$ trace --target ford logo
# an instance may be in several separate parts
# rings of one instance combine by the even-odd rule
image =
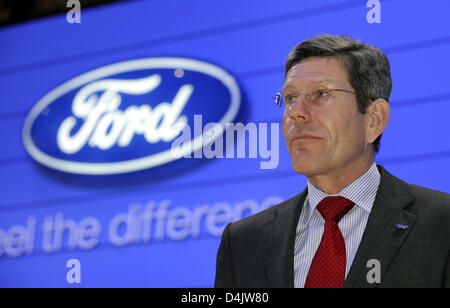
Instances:
[[[26,150],[33,159],[46,166],[64,172],[87,175],[106,175],[133,172],[159,166],[196,151],[203,146],[202,140],[204,132],[191,137],[191,143],[180,146],[181,155],[175,157],[171,153],[171,144],[181,133],[186,126],[192,124],[195,115],[201,115],[204,122],[218,123],[220,128],[234,120],[240,108],[240,90],[234,78],[224,70],[214,65],[197,60],[181,58],[144,58],[117,63],[99,68],[72,79],[49,92],[31,109],[24,123],[23,130],[23,140]],[[223,136],[223,129],[215,129],[212,136],[208,135],[209,140]]]

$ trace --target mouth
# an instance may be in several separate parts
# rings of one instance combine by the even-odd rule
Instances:
[[[304,134],[300,134],[302,135],[297,135],[291,138],[290,141],[291,144],[295,142],[299,142],[310,141],[318,140],[321,138],[312,135]]]

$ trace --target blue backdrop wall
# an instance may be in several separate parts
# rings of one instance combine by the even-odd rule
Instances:
[[[206,159],[186,159],[149,170],[110,176],[76,175],[53,170],[35,162],[25,151],[22,132],[27,115],[42,97],[65,82],[89,71],[122,61],[153,57],[175,57],[195,59],[220,67],[233,76],[240,88],[240,109],[235,121],[246,123],[280,123],[283,111],[276,108],[271,97],[283,84],[284,62],[290,50],[301,41],[319,34],[346,34],[378,47],[386,53],[391,63],[393,86],[390,121],[384,134],[376,161],[393,174],[411,183],[450,193],[450,144],[448,115],[450,111],[449,73],[450,69],[450,2],[441,0],[419,1],[381,0],[381,23],[369,23],[367,1],[314,0],[270,1],[266,0],[208,1],[149,0],[122,2],[90,9],[81,9],[81,24],[68,24],[65,14],[0,29],[0,187],[0,287],[77,287],[212,287],[214,280],[216,255],[222,231],[226,224],[289,198],[303,190],[307,179],[293,172],[280,130],[279,163],[275,169],[261,169],[262,158]],[[81,284],[68,284],[66,262],[76,258],[81,264]],[[196,102],[209,111],[217,109],[214,98]],[[249,144],[247,138],[238,138],[235,144]]]

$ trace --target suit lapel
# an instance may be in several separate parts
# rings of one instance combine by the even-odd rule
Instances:
[[[381,283],[383,280],[383,275],[411,230],[414,226],[416,216],[405,209],[415,200],[411,194],[406,183],[396,178],[379,166],[381,177],[380,185],[377,194],[368,222],[356,255],[349,273],[343,287],[361,287],[376,286],[376,284],[370,285],[367,281],[367,274],[370,268],[367,268],[367,262],[372,259],[380,260],[381,270]],[[408,226],[402,229],[395,226],[399,225]]]
[[[266,237],[265,255],[264,255],[269,285],[272,288],[283,288],[294,287],[294,248],[297,223],[307,194],[307,188],[302,193],[285,202],[285,204],[278,207],[272,220],[268,222],[269,227],[265,229],[269,231]]]

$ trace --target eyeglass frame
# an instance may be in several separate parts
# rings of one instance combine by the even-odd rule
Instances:
[[[284,101],[284,100],[282,95],[280,91],[276,92],[275,96],[271,97],[275,100],[275,104],[279,107],[277,108],[281,108],[282,101]],[[317,89],[317,91],[323,90],[324,91],[337,91],[351,93],[356,95],[358,93],[349,90],[336,88],[328,89],[329,88],[324,88],[322,89]],[[306,95],[310,95],[314,93],[305,93],[303,94],[306,98]],[[311,102],[309,101],[311,100],[307,99],[308,102]],[[286,106],[286,103],[285,104]]]

